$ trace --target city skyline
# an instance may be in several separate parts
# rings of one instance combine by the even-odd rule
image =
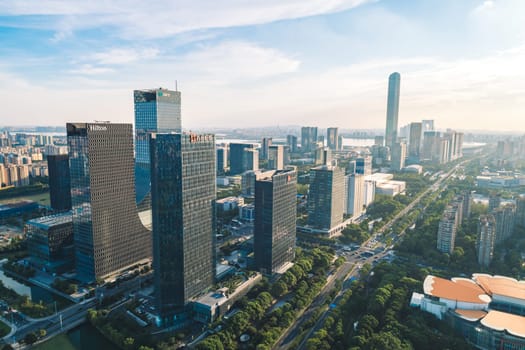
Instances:
[[[6,107],[2,113],[3,120],[16,120],[18,124],[64,125],[69,119],[90,120],[95,116],[114,122],[129,122],[133,121],[132,90],[138,87],[160,87],[175,89],[176,81],[186,97],[182,107],[189,128],[229,126],[266,126],[270,117],[286,125],[317,125],[322,128],[337,126],[343,129],[383,128],[386,109],[387,75],[396,70],[403,76],[403,93],[399,113],[399,126],[423,119],[435,119],[437,125],[456,129],[507,130],[525,127],[519,118],[525,106],[521,81],[525,74],[520,66],[525,57],[523,17],[525,3],[518,1],[429,1],[408,6],[394,1],[335,1],[328,3],[313,3],[307,6],[299,2],[224,3],[220,8],[205,1],[197,3],[178,3],[172,6],[131,4],[114,4],[50,1],[0,2],[0,26],[3,45],[0,49],[0,100]],[[29,95],[34,103],[24,103]],[[156,23],[154,29],[144,23]]]

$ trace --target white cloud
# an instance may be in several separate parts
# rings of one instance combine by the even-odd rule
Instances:
[[[300,61],[287,56],[283,53],[275,49],[262,47],[252,43],[237,41],[232,41],[210,46],[203,46],[198,50],[181,57],[172,59],[177,63],[177,70],[185,73],[188,77],[199,78],[209,81],[221,82],[225,84],[242,81],[247,82],[252,79],[264,78],[297,71],[300,65]]]
[[[435,118],[439,128],[472,128],[497,130],[524,129],[523,112],[525,108],[525,71],[521,68],[525,58],[525,45],[484,57],[469,59],[443,60],[430,57],[378,60],[332,68],[319,73],[307,72],[296,73],[300,66],[299,61],[273,49],[242,42],[227,42],[216,46],[206,47],[182,57],[174,57],[161,63],[142,68],[140,64],[128,66],[129,71],[117,70],[111,74],[112,79],[103,80],[104,74],[80,74],[83,68],[88,72],[96,67],[79,67],[78,75],[49,86],[40,86],[23,80],[12,74],[0,74],[0,81],[9,82],[9,86],[1,85],[0,103],[4,106],[1,117],[14,118],[21,124],[61,124],[69,120],[90,120],[100,118],[121,122],[133,122],[132,89],[160,86],[173,87],[174,79],[179,79],[179,86],[183,94],[183,122],[185,127],[194,129],[211,126],[245,126],[287,124],[314,124],[322,127],[337,125],[343,128],[358,128],[385,127],[387,77],[393,70],[401,73],[400,125],[425,118]],[[29,104],[24,102],[29,94],[35,103]]]
[[[494,1],[490,0],[486,0],[484,1],[474,9],[474,12],[477,13],[490,10],[491,9],[494,7]]]
[[[26,25],[56,30],[55,38],[59,39],[74,30],[105,26],[116,27],[126,39],[149,38],[159,38],[194,30],[210,28],[219,28],[266,23],[276,21],[337,12],[353,8],[372,0],[287,0],[254,0],[250,1],[238,0],[221,1],[205,0],[155,1],[131,0],[98,1],[68,0],[22,0],[18,1],[0,1],[0,13],[13,16],[32,16],[37,15],[35,21],[25,23]],[[50,16],[47,21],[40,16]]]
[[[124,64],[144,59],[151,59],[157,57],[159,53],[159,50],[154,48],[137,49],[123,48],[115,48],[107,51],[95,53],[88,57],[87,59],[93,61],[97,64],[106,65],[115,65]]]
[[[95,67],[89,64],[85,64],[80,66],[80,67],[75,69],[69,70],[69,73],[83,75],[97,75],[109,73],[114,72],[114,69],[109,68],[105,67]]]

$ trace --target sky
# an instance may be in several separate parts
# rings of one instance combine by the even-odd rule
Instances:
[[[175,0],[111,0],[0,0],[0,125],[63,125],[69,121],[108,120],[114,122],[133,122],[133,89],[162,88],[175,89],[175,80],[182,95],[182,119],[184,128],[307,125],[323,127],[338,126],[345,129],[385,128],[388,75],[397,70],[401,75],[399,126],[424,119],[434,119],[438,129],[517,131],[525,129],[525,0],[515,0]]]

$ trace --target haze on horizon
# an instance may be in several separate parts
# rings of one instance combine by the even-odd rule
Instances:
[[[346,129],[385,128],[388,75],[395,70],[401,74],[399,126],[423,119],[435,119],[437,128],[480,129],[499,131],[525,129],[525,68],[525,2],[520,0],[431,0],[418,2],[390,0],[293,0],[237,1],[131,1],[0,0],[0,101],[3,107],[0,117],[1,125],[63,125],[68,121],[109,120],[115,122],[133,122],[133,90],[160,87],[175,89],[175,79],[182,94],[182,119],[184,128],[296,125],[338,126]]]

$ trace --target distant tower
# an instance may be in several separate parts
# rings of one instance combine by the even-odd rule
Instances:
[[[400,86],[400,74],[394,71],[389,77],[388,93],[387,104],[387,116],[385,138],[385,146],[392,147],[397,141],[398,117],[399,108]]]
[[[266,137],[262,138],[260,155],[261,159],[268,159],[269,153],[269,147],[272,146],[272,138]]]
[[[406,144],[403,140],[403,142],[398,142],[394,143],[392,148],[391,151],[391,170],[396,171],[400,171],[404,168],[407,150]]]
[[[324,165],[310,169],[310,182],[308,202],[308,225],[321,230],[329,230],[343,222],[344,190],[344,170],[333,166]]]
[[[148,211],[151,209],[150,202],[150,171],[149,134],[156,132],[181,132],[181,92],[158,88],[159,89],[135,90],[134,93],[135,131],[135,157],[136,199],[137,203],[142,205],[141,211]]]
[[[459,224],[458,207],[448,206],[445,210],[441,219],[439,223],[438,229],[437,240],[437,249],[442,252],[451,254],[454,250],[456,234],[457,228]]]
[[[268,154],[268,169],[273,169],[280,170],[284,169],[284,146],[282,145],[273,145],[269,147]]]
[[[258,152],[255,150],[255,146],[253,144],[231,143],[229,151],[230,165],[230,175],[236,175],[241,174],[245,171],[250,170],[258,170]],[[253,162],[257,162],[256,167],[255,168]],[[247,154],[248,150],[251,153]],[[257,159],[254,159],[255,156]]]
[[[294,259],[294,254],[296,231],[296,198],[297,192],[296,188],[297,178],[295,170],[279,170],[274,172],[270,172],[255,181],[255,212],[254,235],[254,250],[257,269],[263,273],[270,274],[278,272]]]
[[[293,135],[287,135],[287,144],[289,147],[291,153],[296,153],[297,151],[297,136]]]
[[[408,155],[411,159],[419,161],[420,154],[420,150],[422,139],[422,123],[411,123],[410,126],[409,136],[409,140]]]
[[[316,148],[317,143],[318,139],[318,128],[316,127],[302,127],[301,130],[301,152],[310,152],[315,150]]]
[[[336,127],[332,127],[327,129],[327,146],[333,151],[338,151],[340,147],[339,142],[338,128]]]
[[[493,256],[496,232],[496,226],[494,217],[490,213],[489,215],[480,216],[478,227],[478,235],[476,244],[478,253],[478,263],[482,266],[487,267],[489,266]]]
[[[191,299],[197,296],[213,285],[215,277],[215,247],[214,243],[215,225],[216,174],[215,157],[215,142],[214,135],[179,134],[151,134],[151,161],[153,228],[153,258],[155,298],[162,325],[170,325],[187,315],[186,307]]]
[[[360,174],[350,174],[345,177],[345,203],[344,210],[345,214],[350,215],[353,217],[358,217],[364,212],[365,186],[364,175]]]
[[[151,258],[151,233],[143,225],[138,214],[135,198],[135,187],[133,169],[133,136],[131,124],[96,123],[67,123],[67,135],[69,151],[73,224],[77,278],[84,282],[93,282],[97,279],[109,277],[144,260]]]

